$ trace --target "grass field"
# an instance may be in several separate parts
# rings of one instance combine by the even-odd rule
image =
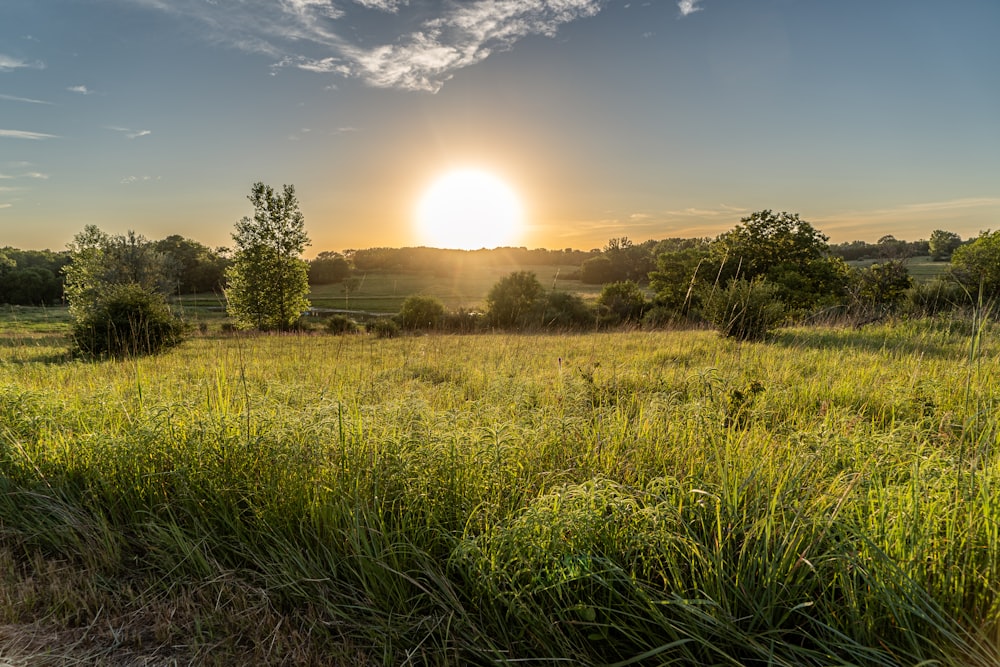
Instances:
[[[995,446],[1000,369],[994,328],[947,321],[915,321],[863,330],[789,329],[765,344],[741,345],[700,331],[553,335],[424,336],[385,340],[319,335],[201,336],[162,356],[118,362],[68,361],[60,329],[37,313],[3,329],[0,372],[0,660],[18,664],[376,664],[989,665],[1000,661],[1000,473]]]

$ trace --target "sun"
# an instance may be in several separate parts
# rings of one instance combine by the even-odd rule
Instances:
[[[415,218],[417,232],[422,242],[433,247],[467,249],[492,248],[514,244],[522,234],[523,210],[519,197],[505,182],[487,171],[468,168],[449,172],[435,180],[425,192],[417,206]]]

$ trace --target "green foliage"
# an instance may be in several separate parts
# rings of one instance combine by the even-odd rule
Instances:
[[[938,278],[923,283],[919,283],[908,289],[905,294],[905,303],[907,312],[917,316],[933,316],[973,306],[969,293],[959,284],[950,278]]]
[[[956,233],[944,230],[936,229],[931,233],[928,245],[929,256],[935,261],[945,261],[951,258],[953,253],[962,243],[961,237]]]
[[[309,241],[304,228],[304,217],[299,209],[293,186],[285,185],[282,193],[277,193],[269,186],[257,181],[248,197],[254,208],[254,217],[245,217],[238,222],[233,237],[236,245],[233,260],[226,272],[228,283],[226,294],[228,311],[240,328],[274,329],[285,330],[293,327],[303,312],[309,308],[308,264],[299,257]]]
[[[572,329],[584,327],[594,322],[594,314],[579,295],[560,291],[552,291],[536,302],[535,308],[540,310],[537,321],[541,327]],[[535,320],[534,315],[530,319]]]
[[[719,278],[720,266],[717,260],[712,256],[709,243],[701,240],[696,244],[686,245],[671,244],[658,255],[656,262],[657,269],[649,274],[651,288],[656,292],[655,302],[657,307],[671,311],[676,315],[685,315],[692,309],[700,306],[701,287],[712,284]]]
[[[182,342],[187,332],[185,325],[177,318],[172,315],[163,297],[137,284],[117,284],[107,287],[104,291],[84,314],[73,321],[72,334],[74,351],[85,356],[95,358],[109,357],[118,358],[157,353]]]
[[[171,235],[163,239],[152,243],[153,249],[166,257],[166,263],[171,276],[171,294],[192,294],[219,291],[223,286],[228,261],[221,254],[196,241],[177,235]]]
[[[983,300],[1000,299],[1000,230],[992,232],[986,231],[969,243],[962,245],[954,250],[951,261],[954,275],[966,288],[971,294],[982,296]]]
[[[328,319],[325,326],[326,330],[332,334],[338,335],[356,333],[359,329],[357,322],[345,315],[341,314],[335,314]]]
[[[602,255],[585,260],[581,265],[580,280],[585,284],[599,285],[613,280],[615,273],[612,261],[609,257]]]
[[[59,303],[63,293],[63,267],[69,262],[69,252],[58,253],[47,250],[22,250],[6,246],[0,252],[0,303],[20,305],[51,305]]]
[[[329,251],[325,251],[318,254],[316,258],[309,262],[308,280],[310,285],[334,284],[342,282],[351,275],[351,266],[345,257],[339,253]]]
[[[751,281],[738,279],[731,281],[726,288],[718,290],[707,300],[706,316],[720,334],[743,341],[762,340],[785,319],[785,304],[779,299],[779,287],[761,279]]]
[[[865,311],[893,309],[902,302],[908,289],[914,285],[903,261],[889,261],[882,264],[876,264],[853,272],[851,289],[855,307]]]
[[[527,318],[543,295],[544,291],[534,272],[520,271],[509,274],[496,283],[491,289],[486,298],[488,319],[493,326],[504,327],[511,327],[524,325]]]
[[[366,331],[376,338],[393,338],[399,335],[401,330],[395,320],[388,318],[378,318],[366,324]]]
[[[69,305],[71,315],[75,318],[85,317],[90,310],[96,306],[108,289],[116,285],[137,285],[152,293],[169,293],[171,289],[171,274],[166,256],[156,250],[152,243],[131,231],[125,235],[111,236],[93,225],[87,225],[68,246],[70,253],[70,262],[65,268],[65,295]]]
[[[597,301],[605,320],[610,323],[629,322],[636,322],[640,321],[648,305],[645,295],[640,287],[634,281],[624,281],[605,285]]]
[[[740,224],[717,238],[712,244],[712,254],[721,267],[722,281],[737,277],[751,280],[764,277],[779,289],[781,298],[791,310],[803,313],[817,306],[827,305],[845,295],[848,282],[848,271],[843,261],[828,254],[827,237],[797,215],[762,210],[742,219]]]
[[[441,301],[435,297],[418,295],[412,295],[404,301],[397,316],[402,328],[411,330],[420,329],[437,329],[445,315],[445,308]]]

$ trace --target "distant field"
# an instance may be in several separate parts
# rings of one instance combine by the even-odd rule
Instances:
[[[314,286],[309,296],[314,307],[397,313],[403,301],[411,295],[424,295],[437,297],[450,309],[483,309],[488,292],[497,281],[512,272],[524,270],[534,272],[545,288],[577,293],[586,298],[597,298],[602,288],[598,285],[585,285],[576,280],[564,280],[561,276],[573,271],[576,267],[532,266],[511,266],[480,267],[457,274],[443,276],[424,273],[403,273],[373,272],[356,274],[357,286],[354,291],[347,293],[344,284]]]
[[[911,257],[905,261],[905,265],[910,274],[916,282],[925,282],[942,275],[946,273],[950,267],[950,262],[945,261],[939,262],[931,260],[930,256]],[[864,268],[885,260],[861,260],[857,261],[848,262],[849,265],[858,268]]]

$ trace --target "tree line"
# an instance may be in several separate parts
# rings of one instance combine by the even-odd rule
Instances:
[[[711,322],[724,333],[745,338],[756,338],[780,323],[805,320],[833,311],[858,319],[885,317],[907,299],[928,314],[972,300],[1000,297],[1000,233],[985,233],[965,243],[951,231],[935,230],[928,241],[906,242],[885,235],[875,244],[828,244],[828,237],[794,213],[759,210],[716,238],[673,238],[636,244],[626,237],[612,238],[604,248],[588,251],[503,248],[490,251],[452,251],[427,248],[376,249],[321,253],[309,263],[301,257],[309,241],[293,185],[279,191],[255,182],[248,197],[254,212],[236,223],[232,248],[211,248],[176,235],[152,242],[137,234],[109,235],[92,224],[76,235],[65,253],[5,249],[0,255],[1,296],[10,303],[47,304],[61,298],[69,304],[79,348],[92,355],[108,352],[116,336],[134,342],[140,329],[146,346],[153,337],[166,345],[183,337],[183,325],[169,315],[168,296],[213,291],[224,293],[229,314],[238,328],[269,330],[294,328],[309,305],[310,284],[339,282],[359,270],[459,271],[471,262],[567,265],[579,267],[574,277],[604,287],[595,304],[585,303],[579,295],[543,289],[532,271],[520,271],[503,278],[487,295],[485,313],[457,313],[461,327],[566,327],[693,322]],[[405,328],[421,328],[448,320],[440,304],[414,297],[392,323]],[[952,259],[951,271],[942,279],[915,287],[904,262],[915,253],[928,253],[938,259]],[[850,267],[845,257],[877,259],[869,267]],[[156,336],[147,330],[155,323]]]

